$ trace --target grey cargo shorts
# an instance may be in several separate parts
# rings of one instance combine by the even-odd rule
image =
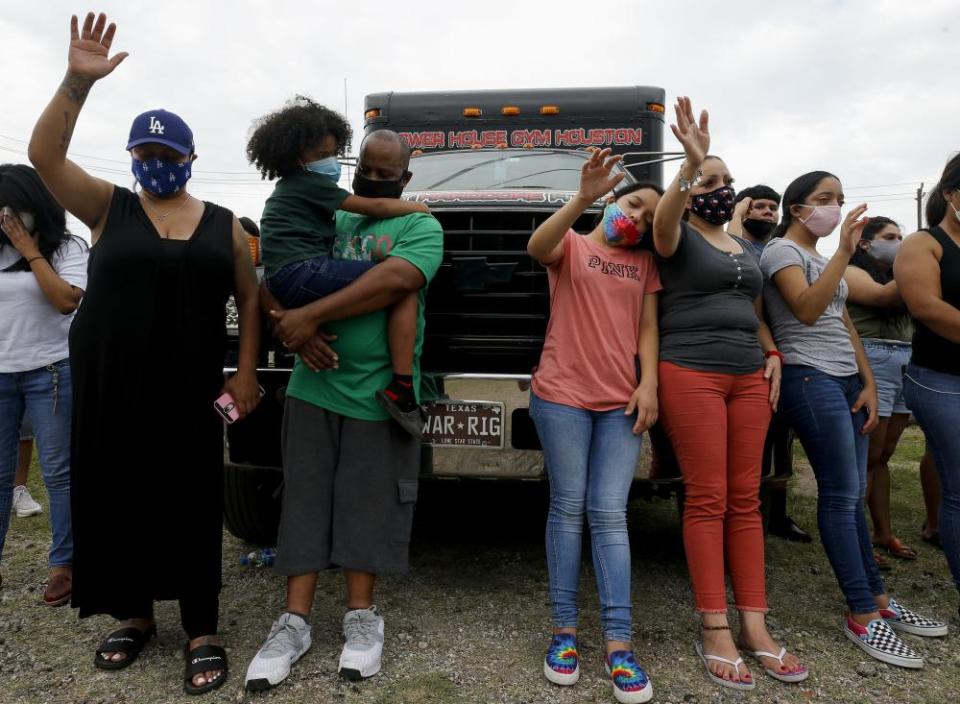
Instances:
[[[282,436],[284,486],[275,571],[286,576],[302,575],[333,567],[372,573],[405,573],[408,568],[409,546],[413,512],[417,496],[421,450],[420,443],[400,428],[396,421],[366,421],[349,418],[295,398],[286,397]]]

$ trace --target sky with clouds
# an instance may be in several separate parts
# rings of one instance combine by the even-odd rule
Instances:
[[[814,168],[832,171],[842,179],[849,203],[868,201],[871,213],[892,216],[909,232],[916,228],[915,190],[936,180],[948,156],[960,149],[960,97],[955,70],[960,54],[957,0],[925,0],[908,4],[898,0],[808,0],[802,3],[617,0],[588,4],[563,0],[454,2],[359,0],[354,2],[123,0],[88,7],[56,0],[6,5],[0,18],[0,63],[4,68],[4,106],[0,116],[0,153],[3,161],[23,161],[32,126],[61,79],[66,65],[70,15],[102,10],[119,26],[113,48],[130,52],[130,58],[92,90],[75,132],[70,155],[100,177],[129,186],[129,158],[123,149],[132,118],[141,111],[161,107],[180,113],[194,129],[198,154],[191,191],[256,220],[271,189],[246,162],[244,149],[252,120],[300,92],[343,112],[352,120],[359,144],[364,94],[385,91],[641,85],[663,85],[669,105],[677,95],[691,95],[696,109],[710,109],[713,152],[725,158],[740,188],[762,181],[781,191],[791,179]],[[668,131],[666,149],[678,147]],[[835,249],[836,234],[822,248]]]

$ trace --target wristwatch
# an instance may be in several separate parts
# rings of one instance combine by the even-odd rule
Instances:
[[[692,187],[696,185],[700,182],[702,175],[702,169],[698,168],[692,179],[688,180],[683,177],[683,169],[687,162],[682,162],[678,176],[678,180],[680,191],[683,192],[689,191]]]

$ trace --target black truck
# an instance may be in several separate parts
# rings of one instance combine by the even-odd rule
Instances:
[[[445,231],[443,263],[428,291],[423,361],[427,417],[422,464],[423,477],[539,480],[544,476],[539,443],[527,410],[529,377],[542,348],[549,311],[547,272],[527,255],[526,243],[534,229],[576,193],[581,166],[594,149],[610,148],[622,156],[627,180],[662,181],[664,114],[664,90],[660,87],[603,88],[371,94],[365,100],[364,133],[387,127],[401,134],[415,151],[410,168],[414,175],[403,197],[428,204]],[[255,544],[274,544],[279,507],[280,429],[284,391],[293,359],[265,335],[258,376],[267,393],[256,413],[226,431],[226,526],[235,536]],[[669,495],[682,489],[677,476],[649,479],[645,454],[637,470],[636,490],[651,494]],[[574,225],[578,231],[590,230],[602,207],[599,202]]]

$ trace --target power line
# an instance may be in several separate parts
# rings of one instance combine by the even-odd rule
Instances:
[[[79,157],[85,159],[89,159],[129,166],[129,160],[122,160],[91,155],[75,152],[70,153],[71,158]],[[232,175],[249,177],[253,176],[257,173],[251,167],[251,170],[242,172],[230,171],[204,170],[194,170],[194,173],[222,175]],[[5,135],[0,134],[0,138],[26,145],[30,143],[28,141]],[[12,151],[16,151],[8,147],[5,150]],[[20,151],[19,153],[26,155],[26,151]]]

